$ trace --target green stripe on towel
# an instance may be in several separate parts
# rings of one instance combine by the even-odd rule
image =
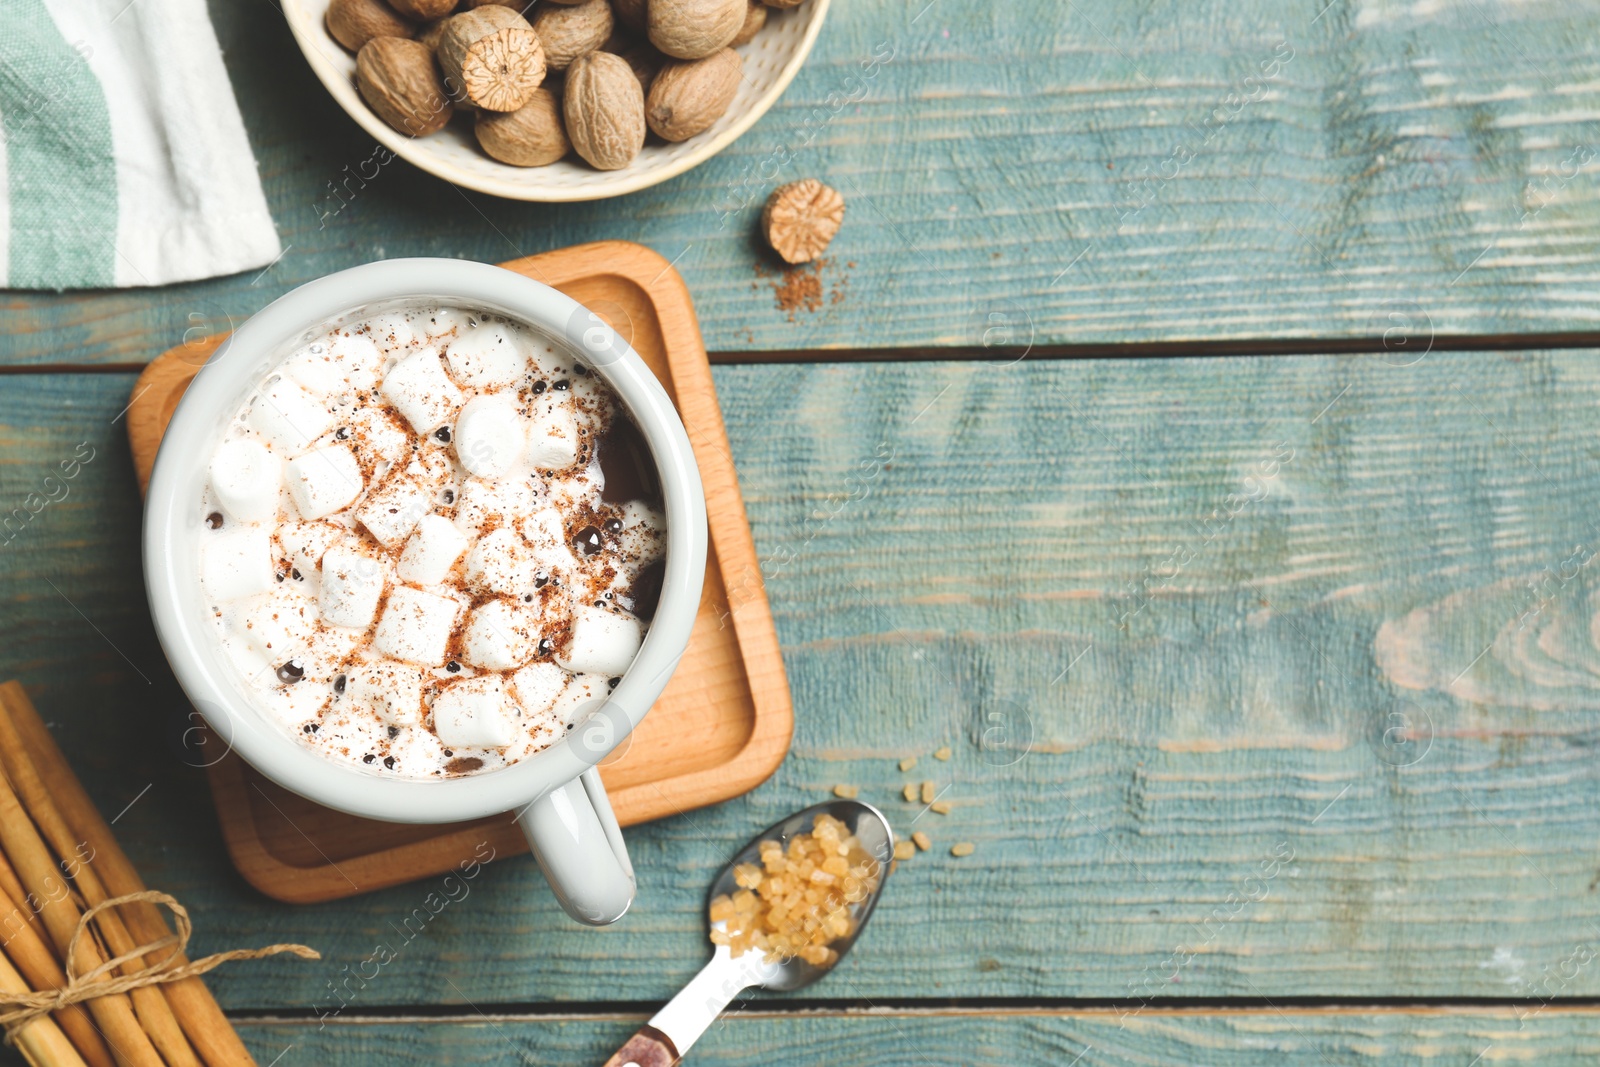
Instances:
[[[62,37],[41,0],[10,0],[4,5],[8,26],[0,38],[0,121],[5,137],[10,223],[9,288],[107,287],[114,284],[118,211],[117,179],[109,117],[103,90],[81,52]]]

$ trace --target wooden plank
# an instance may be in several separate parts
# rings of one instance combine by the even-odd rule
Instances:
[[[1124,1019],[1107,1012],[978,1015],[925,1013],[794,1015],[755,1015],[721,1021],[691,1052],[694,1064],[897,1065],[1082,1065],[1141,1067],[1148,1064],[1297,1065],[1361,1064],[1418,1065],[1520,1062],[1587,1064],[1600,1054],[1600,1022],[1593,1013],[1528,1009],[1312,1012],[1297,1010],[1152,1014]],[[289,1048],[282,1062],[351,1063],[598,1063],[618,1046],[636,1024],[633,1019],[540,1021],[484,1019],[470,1014],[448,1022],[373,1022],[318,1030],[315,1024],[249,1023],[240,1028],[262,1064]]]
[[[774,1014],[751,1009],[723,1019],[692,1049],[692,1064],[763,1064],[781,1067],[960,1064],[964,1067],[1068,1067],[1144,1067],[1149,1064],[1292,1065],[1315,1067],[1371,1063],[1397,1067],[1533,1061],[1542,1065],[1590,1064],[1600,1052],[1600,1022],[1591,1011],[1528,1006],[1503,1008],[1190,1011],[1121,1015],[1115,1011],[1007,1012],[892,1011],[877,1013]],[[259,1064],[355,1064],[600,1063],[628,1037],[644,1016],[530,1018],[491,1010],[454,1017],[336,1021],[323,1028],[314,1021],[248,1020],[238,1026]],[[0,1051],[2,1067],[22,1064],[13,1049]]]
[[[135,491],[114,420],[131,375],[0,377],[0,502],[17,503],[81,440],[99,449],[63,503],[44,509],[12,542],[0,579],[0,670],[23,678],[108,817],[134,801],[116,827],[149,883],[183,898],[197,915],[196,952],[288,939],[324,950],[326,963],[263,962],[218,971],[212,984],[227,1007],[331,1009],[333,988],[384,942],[398,951],[382,982],[351,993],[350,1012],[374,1005],[665,999],[702,956],[701,898],[712,871],[754,830],[846,781],[938,846],[901,868],[863,944],[818,997],[1597,996],[1600,908],[1591,843],[1599,832],[1589,595],[1597,505],[1592,430],[1600,394],[1600,352],[1526,352],[1432,357],[1408,368],[1358,357],[1065,363],[727,367],[714,373],[794,692],[797,730],[792,758],[749,797],[630,831],[641,883],[638,907],[614,930],[581,930],[564,921],[526,859],[490,864],[465,902],[423,921],[427,882],[332,906],[289,909],[251,894],[226,867],[198,775],[181,767],[179,703],[148,628],[138,574]],[[904,782],[927,777],[949,792],[950,816],[925,815],[897,798]],[[957,839],[978,842],[977,855],[957,861],[944,850]],[[940,743],[957,750],[949,764],[928,758]]]
[[[681,178],[621,201],[547,206],[509,203],[462,192],[386,157],[316,84],[273,5],[216,4],[213,14],[286,253],[270,270],[205,284],[107,294],[9,294],[0,313],[0,362],[143,362],[183,337],[227,329],[293,285],[359,262],[388,256],[445,255],[492,261],[613,236],[645,242],[676,263],[696,297],[711,351],[1178,340],[1595,330],[1600,307],[1592,282],[1600,249],[1600,49],[1600,11],[1548,1],[1413,5],[1394,0],[1220,0],[1180,5],[1083,0],[1074,3],[864,0],[834,10],[812,59],[776,108],[719,158]],[[778,308],[752,236],[760,202],[776,183],[811,174],[835,182],[851,205],[813,311]]]

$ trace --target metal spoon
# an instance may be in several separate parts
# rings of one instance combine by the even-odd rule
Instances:
[[[833,965],[818,966],[795,957],[769,964],[760,951],[748,951],[735,959],[726,945],[717,945],[710,961],[685,987],[606,1062],[605,1067],[671,1067],[742,991],[754,986],[786,993],[807,986],[827,973]],[[811,831],[816,815],[829,814],[851,829],[867,852],[879,862],[880,872],[876,887],[862,901],[852,906],[853,933],[828,945],[837,954],[834,964],[850,950],[868,921],[885,883],[893,854],[894,834],[886,818],[874,806],[854,800],[836,800],[808,807],[765,830],[750,841],[721,872],[711,888],[708,899],[737,891],[734,870],[739,864],[759,863],[759,843],[773,839],[785,844],[792,835]]]

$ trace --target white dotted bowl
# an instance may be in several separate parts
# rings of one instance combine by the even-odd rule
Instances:
[[[827,12],[830,0],[807,0],[797,8],[770,10],[766,24],[751,42],[737,49],[743,58],[743,81],[728,111],[707,131],[678,144],[648,143],[628,167],[614,171],[596,171],[574,155],[547,167],[517,168],[489,158],[478,145],[469,125],[456,121],[435,134],[415,139],[393,129],[367,106],[354,85],[355,59],[328,33],[324,19],[329,0],[284,0],[283,7],[291,30],[314,72],[341,106],[371,135],[396,155],[423,170],[458,185],[497,196],[528,201],[560,202],[602,199],[636,192],[685,172],[719,152],[750,128],[773,104],[795,76],[813,46]]]

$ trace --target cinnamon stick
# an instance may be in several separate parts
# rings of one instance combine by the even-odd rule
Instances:
[[[50,1017],[39,1017],[15,1032],[12,1039],[33,1067],[88,1067],[63,1032]],[[33,991],[22,975],[0,955],[0,993],[25,993]]]
[[[10,888],[0,889],[0,912],[9,907],[19,914],[26,914],[29,921],[14,926],[10,920],[0,920],[0,929],[7,933],[2,943],[5,956],[35,992],[64,988],[67,982],[66,975],[39,931],[32,923],[32,910],[9,863],[0,853],[0,886],[16,888],[20,896],[12,897]],[[53,1013],[56,1021],[90,1067],[115,1067],[113,1058],[83,1005],[73,1003]]]
[[[36,768],[28,758],[20,735],[8,714],[0,713],[0,758],[11,785],[48,846],[53,849],[62,868],[67,869],[88,906],[101,904],[115,895],[107,892],[93,864],[94,852],[85,840],[75,836],[57,809]],[[135,1011],[151,1040],[170,1067],[204,1067],[191,1048],[167,1000],[158,986],[147,986],[129,991]],[[124,956],[141,947],[115,911],[108,910],[97,916],[99,929],[113,958]],[[159,950],[143,958],[147,964],[156,964],[165,957]]]
[[[147,888],[60,751],[19,682],[11,681],[0,684],[0,716],[8,717],[76,839],[86,841],[94,851],[96,868],[107,890],[118,897],[139,892]],[[195,977],[164,984],[163,988],[190,1042],[208,1067],[254,1067],[255,1062],[201,978]],[[171,932],[157,906],[139,903],[122,908],[129,931],[143,943],[154,942]],[[181,966],[189,961],[180,955],[176,963]]]
[[[8,778],[0,772],[0,847],[13,865],[24,888],[40,901],[40,917],[64,961],[81,915],[66,891],[66,886],[49,851],[17,797]],[[88,1000],[89,1009],[121,1067],[166,1067],[135,1015],[130,999],[123,995],[107,995]],[[78,974],[88,974],[105,961],[88,938],[78,940],[76,958],[69,961]]]

